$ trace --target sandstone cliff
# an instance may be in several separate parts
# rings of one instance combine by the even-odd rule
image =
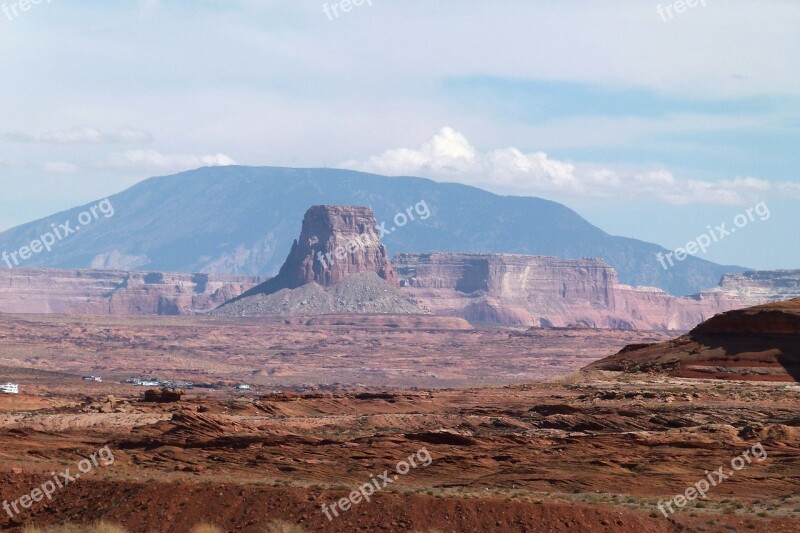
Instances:
[[[257,285],[264,278],[240,276],[224,276],[203,274],[151,273],[102,270],[74,270],[0,269],[0,313],[15,313],[101,315],[183,315],[205,312]]]
[[[764,302],[792,297],[800,291],[800,271],[783,271],[775,273],[748,273],[736,276],[726,276],[718,287],[691,297],[674,297],[657,288],[635,287],[619,284],[616,272],[600,259],[564,260],[555,258],[504,254],[470,254],[434,253],[430,254],[400,254],[395,256],[393,263],[401,279],[401,286],[437,314],[461,317],[475,323],[479,322],[549,327],[577,326],[582,327],[662,330],[688,330],[718,313]]]

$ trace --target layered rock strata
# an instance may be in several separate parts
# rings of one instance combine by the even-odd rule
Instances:
[[[548,327],[584,327],[686,331],[718,313],[751,305],[793,297],[800,292],[800,271],[756,272],[724,277],[719,287],[691,297],[674,297],[657,288],[628,286],[620,284],[615,270],[600,259],[564,260],[558,258],[504,254],[474,254],[435,253],[431,254],[400,254],[395,256],[393,264],[400,278],[402,288],[437,314],[462,317],[474,323],[492,323]]]
[[[78,270],[0,269],[0,313],[34,314],[117,315],[188,315],[206,312],[254,287],[265,279],[259,277],[151,272],[131,272],[108,270]]]

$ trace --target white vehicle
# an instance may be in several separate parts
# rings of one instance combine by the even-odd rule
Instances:
[[[19,394],[19,387],[17,384],[7,383],[5,384],[0,384],[0,393],[13,394]]]

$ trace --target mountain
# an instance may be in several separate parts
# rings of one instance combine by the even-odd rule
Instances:
[[[605,233],[562,204],[534,197],[501,196],[468,186],[412,177],[387,177],[345,170],[230,166],[203,168],[170,176],[151,178],[109,198],[98,217],[97,204],[88,204],[0,233],[0,251],[14,252],[70,220],[73,230],[82,214],[86,223],[93,207],[95,216],[78,231],[59,239],[49,252],[43,249],[18,266],[30,268],[86,268],[250,275],[274,275],[288,254],[307,208],[319,204],[371,206],[383,228],[379,236],[392,253],[460,252],[541,255],[568,258],[599,257],[616,269],[621,283],[642,286],[654,286],[675,294],[691,294],[717,284],[723,274],[741,272],[743,268],[715,264],[692,256],[665,271],[654,254],[668,252],[658,245]]]

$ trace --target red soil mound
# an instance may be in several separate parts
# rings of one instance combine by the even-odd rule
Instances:
[[[586,369],[594,369],[631,372],[662,372],[677,377],[691,377],[767,381],[800,381],[800,298],[787,301],[773,303],[720,314],[698,326],[688,334],[664,343],[627,347],[615,355],[589,365]]]

